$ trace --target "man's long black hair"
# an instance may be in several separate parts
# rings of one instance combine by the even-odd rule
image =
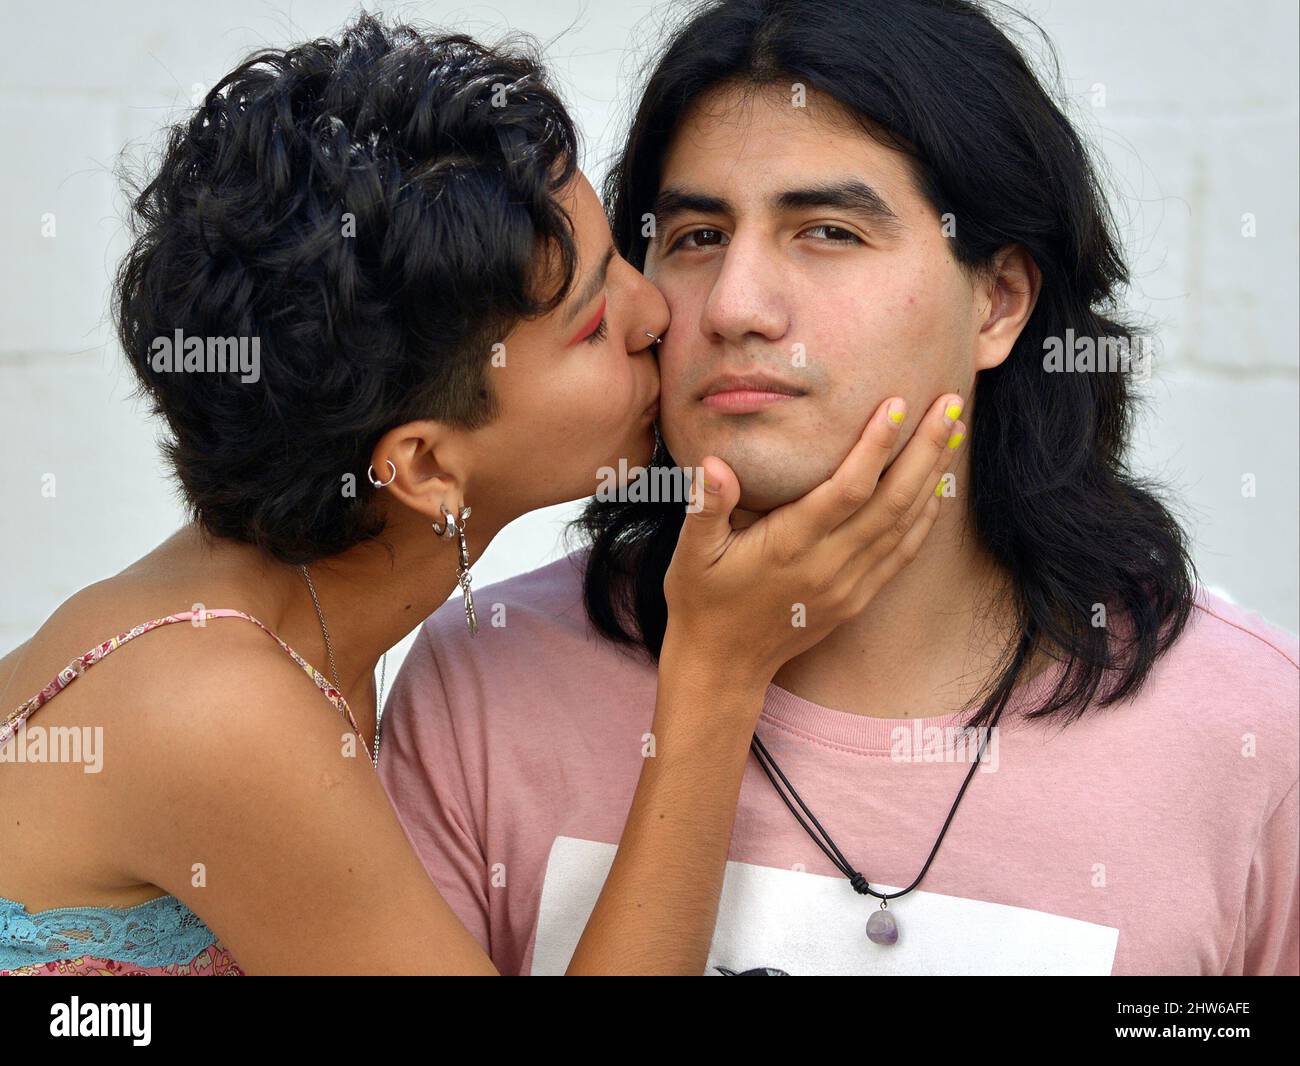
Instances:
[[[1149,485],[1126,469],[1125,450],[1136,401],[1125,372],[1045,372],[1044,341],[1069,336],[1128,342],[1139,332],[1119,317],[1116,295],[1129,279],[1109,209],[1084,145],[1019,51],[981,6],[958,0],[714,0],[693,10],[661,51],[604,192],[616,244],[630,263],[644,267],[643,216],[653,208],[663,160],[683,114],[696,99],[723,86],[804,85],[830,95],[864,124],[902,138],[925,197],[939,215],[951,211],[957,220],[953,252],[962,264],[978,270],[1011,242],[1025,246],[1042,272],[1041,297],[1009,356],[999,367],[978,373],[970,443],[971,484],[964,496],[973,530],[1010,578],[1018,625],[966,724],[987,726],[1041,650],[1066,664],[1058,684],[1028,714],[1063,716],[1065,721],[1131,696],[1187,625],[1197,581],[1183,531]],[[682,504],[591,501],[573,528],[589,543],[584,602],[593,625],[605,637],[658,655],[668,620],[662,585],[683,519]],[[661,443],[653,463],[676,465]],[[1109,624],[1096,624],[1103,604]]]

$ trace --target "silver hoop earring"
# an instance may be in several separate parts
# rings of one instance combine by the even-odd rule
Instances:
[[[390,470],[390,475],[387,481],[379,481],[375,476],[372,463],[368,468],[368,477],[372,485],[377,488],[381,487],[385,487],[392,483],[396,475],[396,471],[395,466],[391,460],[385,460]]]
[[[440,524],[436,522],[432,523],[432,527],[436,535],[444,539],[455,539],[457,532],[456,514],[448,510],[444,505],[439,504],[446,520],[445,525]]]

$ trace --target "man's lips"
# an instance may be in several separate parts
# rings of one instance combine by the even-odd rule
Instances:
[[[805,395],[805,390],[769,375],[725,375],[711,381],[702,392],[700,400],[705,406],[720,412],[731,413],[754,413]]]

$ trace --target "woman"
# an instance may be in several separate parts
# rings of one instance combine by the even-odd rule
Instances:
[[[433,38],[364,16],[340,38],[256,55],[219,82],[189,121],[172,129],[159,171],[135,201],[137,233],[117,279],[115,305],[122,348],[169,432],[166,448],[194,521],[125,571],[76,593],[23,645],[0,661],[1,742],[61,729],[103,740],[101,773],[71,761],[16,760],[1,770],[0,971],[24,973],[493,973],[491,963],[438,894],[407,842],[372,767],[380,742],[373,677],[380,656],[461,585],[473,628],[468,567],[505,523],[532,509],[592,494],[602,467],[644,464],[653,450],[657,376],[652,345],[668,326],[664,299],[617,254],[596,195],[577,169],[574,127],[533,61],[456,36]],[[899,399],[881,405],[839,471],[810,495],[737,534],[727,521],[740,493],[733,473],[714,457],[665,583],[670,613],[655,720],[658,757],[646,762],[612,873],[573,960],[571,973],[700,971],[708,947],[740,776],[765,687],[777,668],[863,606],[916,551],[940,505],[931,493],[951,458],[943,396],[882,479],[904,416]],[[806,628],[788,624],[793,603],[805,604]],[[241,341],[252,359],[218,365]]]

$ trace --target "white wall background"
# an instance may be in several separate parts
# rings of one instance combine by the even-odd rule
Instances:
[[[1296,0],[1255,0],[1243,6],[1200,0],[1173,5],[1153,0],[1012,0],[1041,24],[1057,45],[1075,120],[1103,155],[1136,279],[1128,303],[1157,326],[1161,342],[1132,466],[1173,484],[1206,583],[1292,632],[1300,628],[1298,572],[1298,267],[1298,21]],[[118,571],[173,531],[183,519],[155,444],[158,431],[130,397],[131,380],[112,339],[107,307],[110,275],[124,248],[124,206],[110,168],[128,140],[138,149],[251,50],[336,32],[357,8],[344,0],[231,0],[212,6],[191,0],[158,4],[117,0],[1,1],[0,28],[7,51],[0,69],[0,464],[0,655],[22,641],[74,590]],[[366,7],[491,38],[512,27],[533,33],[547,45],[551,68],[587,137],[586,171],[598,182],[622,125],[642,62],[669,7],[659,3],[501,0],[488,4],[371,1]],[[475,568],[476,587],[557,558],[568,506],[536,513],[510,525]],[[1255,217],[1256,237],[1241,235],[1246,213]],[[41,494],[48,473],[56,477],[56,496]],[[1256,494],[1243,496],[1243,476],[1254,475]],[[389,659],[389,678],[405,652]],[[55,236],[42,232],[52,213]]]

